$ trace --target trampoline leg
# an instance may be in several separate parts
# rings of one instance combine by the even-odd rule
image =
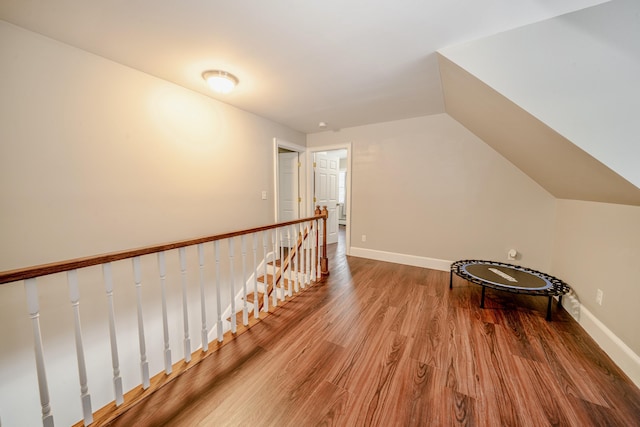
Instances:
[[[548,304],[547,309],[546,320],[549,321],[551,320],[551,314],[552,300],[552,296],[549,296],[548,299]]]
[[[450,289],[452,289],[452,277],[453,273],[454,272],[450,271]]]
[[[562,306],[562,295],[559,295],[558,304],[558,306]]]
[[[484,308],[485,292],[485,286],[482,286],[482,292],[480,308]]]

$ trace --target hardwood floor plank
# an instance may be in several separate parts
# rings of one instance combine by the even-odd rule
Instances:
[[[483,399],[486,408],[485,413],[490,414],[501,425],[523,425],[525,420],[522,419],[516,406],[516,398],[507,366],[504,361],[503,351],[499,346],[499,342],[496,336],[496,325],[491,323],[481,323],[476,322],[473,326],[474,334],[477,341],[478,374],[480,378],[480,387],[484,390]]]
[[[475,352],[476,345],[475,338],[471,328],[469,309],[453,307],[449,307],[448,313],[448,325],[450,329],[449,346],[447,350],[449,357],[445,372],[446,377],[444,381],[446,387],[474,398],[479,397],[478,387],[477,358]]]
[[[579,420],[573,411],[562,407],[561,402],[564,398],[562,389],[556,384],[550,369],[543,363],[516,356],[513,365],[513,377],[516,381],[516,392],[529,401],[521,405],[532,420],[544,420],[544,424],[565,426],[574,425],[579,425]]]
[[[309,425],[322,426],[338,426],[342,425],[346,414],[349,402],[351,399],[349,392],[327,381],[323,381],[302,405],[298,408],[296,412],[290,419],[284,420],[282,425],[301,426]]]
[[[345,425],[384,425],[384,421],[389,419],[387,409],[392,406],[389,402],[390,396],[389,390],[393,381],[401,358],[405,350],[407,337],[398,334],[386,331],[380,334],[384,337],[378,351],[373,352],[369,351],[363,367],[366,371],[366,375],[358,375],[359,381],[348,383],[346,388],[350,391],[353,397],[352,406],[349,417],[345,421]]]

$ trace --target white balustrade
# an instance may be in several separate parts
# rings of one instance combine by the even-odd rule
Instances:
[[[142,284],[141,273],[140,257],[137,256],[133,258],[134,279],[136,291],[137,312],[138,330],[139,339],[140,361],[142,384],[143,389],[149,388],[150,382],[149,367],[146,352],[146,348],[144,328],[142,302],[142,297],[141,288]]]
[[[157,253],[161,288],[161,304],[162,312],[163,330],[164,358],[165,374],[168,375],[172,373],[172,362],[169,338],[168,318],[166,296],[166,269],[165,252],[163,251]]]
[[[102,264],[104,282],[108,305],[108,312],[109,330],[111,353],[115,402],[117,406],[121,405],[124,401],[122,379],[120,375],[119,358],[115,321],[115,315],[113,291],[113,285],[111,263]]]
[[[184,247],[179,248],[179,255],[181,278],[182,300],[183,323],[184,333],[183,345],[184,347],[184,358],[186,363],[191,362],[191,343],[189,329],[188,304],[187,287],[186,262],[186,251]]]
[[[223,342],[226,313],[230,312],[230,328],[234,335],[237,331],[237,312],[242,311],[242,321],[245,326],[249,324],[249,311],[253,308],[253,317],[260,318],[260,303],[264,311],[269,312],[269,302],[277,307],[279,301],[291,297],[319,277],[319,268],[316,259],[318,255],[319,221],[312,221],[252,232],[250,249],[253,254],[253,268],[247,258],[247,234],[240,234],[242,289],[236,289],[235,246],[235,237],[227,238],[229,263],[229,277],[221,284],[220,240],[212,238],[214,244],[215,270],[216,324],[218,341]],[[192,358],[189,322],[189,291],[187,272],[187,247],[178,247],[181,289],[173,291],[167,283],[167,267],[166,254],[163,249],[148,254],[156,253],[160,287],[163,336],[164,375],[172,374],[172,354],[169,324],[173,311],[169,311],[168,302],[174,293],[181,292],[182,304],[184,362],[189,363]],[[35,357],[43,425],[47,427],[54,425],[46,373],[40,322],[40,309],[36,278],[24,279],[28,310],[33,331]],[[78,270],[72,266],[66,273],[74,324],[75,344],[84,425],[93,423],[92,396],[89,392],[88,374],[94,375],[93,371],[87,372],[80,314],[80,289],[78,281]],[[112,262],[102,263],[102,273],[107,305],[107,313],[112,369],[112,380],[116,406],[122,405],[125,400],[117,331]],[[139,352],[139,361],[142,389],[150,388],[150,375],[143,315],[142,262],[141,255],[114,259],[132,259]],[[198,281],[200,297],[202,348],[204,352],[208,351],[209,335],[206,312],[205,249],[204,243],[196,243],[198,256]],[[226,312],[222,310],[221,295],[223,285],[228,286],[230,298],[229,306]],[[263,272],[264,281],[262,301],[259,294],[258,276]],[[258,261],[258,252],[262,245],[262,265]],[[253,292],[253,306],[247,300]],[[270,244],[274,251],[270,255],[267,250]],[[251,274],[247,275],[247,267],[252,268]],[[270,301],[269,292],[273,295]]]
[[[25,289],[26,293],[28,310],[32,323],[35,356],[36,362],[36,366],[42,415],[42,422],[44,427],[54,427],[54,420],[51,412],[51,408],[48,385],[44,361],[44,355],[39,318],[40,317],[38,295],[36,280],[37,279],[34,278],[25,280]]]
[[[83,419],[85,427],[93,422],[93,413],[91,403],[91,397],[88,388],[88,383],[84,353],[81,326],[79,305],[80,297],[77,275],[77,270],[74,269],[67,272],[67,278],[69,290],[69,295],[72,306],[74,321],[74,330],[76,353],[81,394],[81,404],[83,412]]]

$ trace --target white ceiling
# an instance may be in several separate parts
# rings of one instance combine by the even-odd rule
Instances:
[[[318,132],[318,121],[326,121],[328,130],[444,112],[443,98],[435,50],[440,48],[511,29],[604,2],[597,0],[399,0],[223,0],[120,0],[98,1],[76,0],[0,0],[0,18],[25,28],[212,97],[306,133]],[[200,74],[207,69],[225,69],[241,79],[238,88],[230,95],[213,95],[204,84]]]

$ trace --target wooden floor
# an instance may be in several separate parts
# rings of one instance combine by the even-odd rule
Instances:
[[[116,419],[112,426],[306,426],[325,425],[348,426],[438,426],[461,425],[498,426],[640,426],[640,391],[632,384],[565,311],[554,306],[553,321],[545,321],[546,299],[488,291],[485,310],[479,308],[480,288],[455,277],[453,290],[448,289],[449,273],[344,256],[334,245],[330,254],[330,277],[326,282],[317,284],[278,309],[275,313],[128,412]]]

